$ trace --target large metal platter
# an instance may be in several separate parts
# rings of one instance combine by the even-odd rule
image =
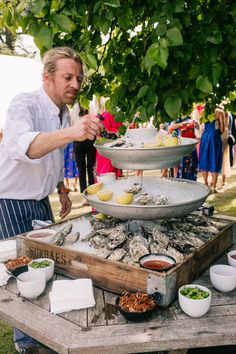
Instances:
[[[180,138],[180,145],[174,146],[153,148],[129,147],[131,148],[123,147],[109,147],[108,140],[100,142],[96,142],[94,145],[101,155],[111,159],[113,166],[123,169],[132,170],[140,169],[143,170],[149,170],[165,168],[171,167],[175,166],[179,164],[182,158],[193,151],[198,142],[196,139],[186,138]]]
[[[154,177],[143,177],[142,182],[142,192],[146,192],[153,196],[161,195],[165,195],[168,197],[169,201],[168,205],[148,205],[144,206],[135,204],[134,203],[127,205],[117,204],[115,200],[115,195],[124,192],[124,189],[132,187],[134,183],[140,183],[140,177],[133,176],[126,179],[121,179],[109,184],[104,184],[102,190],[113,190],[113,198],[107,202],[103,202],[98,199],[97,195],[91,195],[84,191],[84,196],[93,208],[102,213],[122,219],[139,219],[144,220],[163,219],[167,219],[175,217],[181,217],[195,210],[203,204],[209,194],[209,190],[207,186],[198,182],[182,179]]]

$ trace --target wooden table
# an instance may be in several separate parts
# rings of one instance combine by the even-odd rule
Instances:
[[[193,319],[184,314],[176,301],[166,309],[158,309],[151,321],[138,323],[128,323],[117,311],[115,304],[116,294],[94,287],[96,304],[94,308],[73,311],[59,315],[54,315],[49,312],[49,301],[48,294],[52,286],[52,282],[48,284],[47,288],[42,296],[31,302],[18,296],[15,279],[10,279],[6,287],[0,288],[0,317],[11,325],[18,328],[45,344],[59,353],[90,353],[137,353],[154,351],[187,352],[180,349],[228,345],[236,345],[236,290],[226,294],[214,290],[209,281],[209,269],[194,282],[206,286],[212,290],[212,304],[208,313],[201,318]],[[227,264],[226,254],[216,262]],[[61,279],[61,276],[56,275],[56,279]],[[232,249],[236,248],[235,244]]]

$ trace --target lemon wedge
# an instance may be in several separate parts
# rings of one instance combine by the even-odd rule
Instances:
[[[99,200],[104,201],[108,201],[112,198],[113,194],[113,192],[108,190],[103,190],[105,191],[99,191],[98,190],[97,195],[99,199]]]
[[[96,184],[89,185],[86,190],[87,190],[87,193],[90,194],[95,194],[102,188],[103,184],[101,183],[94,183]]]
[[[102,213],[99,213],[94,216],[96,219],[104,220],[108,219],[108,216],[107,215]]]
[[[117,194],[115,197],[118,204],[128,204],[132,203],[133,199],[133,194],[131,193],[123,193],[121,194]]]

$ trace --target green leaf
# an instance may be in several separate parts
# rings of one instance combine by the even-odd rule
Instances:
[[[42,26],[38,34],[35,38],[35,43],[37,40],[37,44],[38,46],[39,44],[40,48],[44,47],[48,49],[49,49],[52,47],[53,39],[53,31],[51,28],[44,26],[43,28]]]
[[[165,69],[167,65],[167,61],[169,52],[167,47],[160,47],[159,43],[157,42],[153,44],[148,48],[144,63],[144,64],[147,69],[150,68],[156,64],[157,64],[164,69]]]
[[[96,25],[101,32],[105,35],[108,33],[110,27],[111,21],[103,19],[105,18],[103,17],[95,16],[97,17],[93,20],[96,22]]]
[[[182,103],[182,102],[181,98],[175,95],[172,95],[166,99],[164,103],[164,107],[166,112],[169,116],[172,119],[176,119],[178,116],[179,115]]]
[[[197,78],[196,83],[196,88],[197,88],[201,91],[205,93],[212,93],[212,85],[210,81],[205,77],[201,75]]]
[[[83,95],[80,95],[79,100],[80,106],[86,109],[89,109],[89,105],[90,101],[88,98]]]
[[[144,86],[140,88],[138,94],[137,98],[139,99],[145,96],[147,92],[149,87],[147,86],[149,85],[144,85]]]
[[[221,76],[222,70],[222,64],[220,63],[214,63],[212,66],[212,70],[213,84],[216,85],[218,83]]]
[[[126,7],[125,12],[121,14],[122,15],[118,17],[118,22],[120,27],[126,29],[128,28],[131,22],[132,18],[132,12],[131,8],[127,7]]]
[[[180,31],[177,27],[174,27],[167,30],[166,35],[169,41],[169,46],[178,46],[183,44],[183,39],[182,35]]]
[[[57,25],[63,32],[70,33],[72,32],[73,27],[72,23],[68,17],[64,15],[60,14],[54,14],[56,15],[52,15],[50,18],[52,21],[53,22],[57,24]]]
[[[185,0],[176,0],[175,7],[175,12],[178,13],[183,12],[184,10]]]
[[[157,36],[163,36],[166,32],[167,28],[166,24],[158,24],[156,29],[155,30],[155,34],[156,32]]]
[[[30,7],[31,12],[34,14],[36,15],[34,16],[40,17],[44,15],[43,10],[44,6],[46,5],[44,0],[36,0],[38,1],[34,1],[30,2],[31,6]]]
[[[191,79],[195,79],[200,75],[201,71],[200,67],[197,65],[192,65],[190,68],[189,73],[189,77],[190,81]]]
[[[120,0],[105,0],[104,2],[103,0],[103,5],[105,5],[117,8],[118,7],[120,6]]]
[[[207,41],[208,41],[213,44],[220,44],[222,41],[222,34],[220,30],[216,30],[218,31],[213,31],[211,35],[207,37]]]
[[[96,58],[93,54],[89,53],[86,53],[85,58],[86,64],[92,69],[96,70],[97,68],[97,62]]]

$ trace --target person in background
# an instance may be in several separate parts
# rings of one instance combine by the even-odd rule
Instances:
[[[96,158],[96,150],[94,146],[95,139],[93,140],[86,139],[86,140],[80,142],[76,141],[74,143],[74,152],[75,158],[79,173],[79,178],[80,190],[81,194],[86,189],[88,185],[94,184],[95,179],[94,178],[94,173]],[[88,110],[84,109],[78,105],[74,107],[71,113],[72,120],[72,124],[75,124],[75,122],[82,119],[87,113],[88,115]],[[83,204],[87,204],[84,200]]]
[[[223,119],[224,129],[223,133],[221,134],[222,146],[222,183],[218,191],[223,190],[227,187],[227,179],[230,175],[231,173],[230,160],[230,148],[229,143],[230,123],[230,112],[226,112],[224,111],[224,115]],[[224,110],[224,105],[219,105],[223,108],[221,109]]]
[[[229,141],[228,139],[229,147],[230,162],[230,166],[231,168],[234,164],[235,155],[236,139],[236,129],[235,118],[236,120],[235,114],[231,113],[233,112],[228,112],[229,116]]]
[[[198,145],[197,143],[196,147],[198,158],[199,159],[200,142],[203,132],[204,128],[204,124],[201,122],[201,118],[204,112],[204,107],[206,107],[202,104],[196,104],[196,105],[192,113],[191,114],[191,118],[193,122],[195,122],[194,130],[195,138],[196,139],[198,140]]]
[[[197,180],[198,170],[198,158],[196,148],[195,148],[191,153],[185,156],[184,157],[178,169],[177,177],[180,178],[196,181]],[[182,138],[195,138],[195,132],[194,130],[197,123],[192,120],[190,116],[188,116],[183,118],[181,117],[178,118],[177,121],[172,123],[169,128],[169,131],[171,134],[174,130],[178,129]]]
[[[174,166],[176,167],[168,168],[163,168],[161,171],[161,176],[164,177],[172,177],[176,178],[177,176],[178,170],[178,166]],[[159,132],[163,134],[168,134],[169,123],[160,123],[159,128]]]
[[[200,148],[200,160],[199,167],[202,172],[205,185],[206,185],[211,189],[211,193],[217,193],[217,185],[218,175],[222,168],[222,144],[221,135],[224,131],[225,113],[223,109],[220,106],[215,109],[214,114],[214,121],[207,121],[204,125],[204,131],[201,139]],[[208,181],[209,177],[209,174],[211,174],[211,182]]]
[[[68,215],[71,209],[71,202],[64,184],[64,149],[67,144],[73,141],[81,141],[87,139],[94,140],[95,136],[104,128],[97,117],[87,117],[72,127],[70,125],[70,117],[67,105],[73,104],[79,92],[83,78],[83,63],[78,53],[71,48],[65,47],[59,47],[48,50],[45,54],[43,60],[43,85],[38,91],[18,94],[11,102],[8,110],[4,130],[3,139],[0,145],[0,239],[8,238],[32,230],[32,223],[34,219],[55,221],[54,220],[48,196],[57,188],[61,206],[60,217],[63,218]],[[41,345],[37,341],[18,330],[14,330],[14,337],[16,349],[21,352],[25,352],[29,347]]]
[[[78,190],[78,178],[79,174],[77,166],[75,159],[74,150],[74,146],[73,142],[71,143],[69,143],[64,150],[64,183],[66,188],[71,190],[70,181],[72,178],[73,180],[73,190],[76,191]]]
[[[97,151],[96,154],[96,174],[98,175],[104,173],[111,172],[115,172],[116,174],[116,178],[120,177],[122,173],[121,169],[117,168],[112,165],[111,160],[103,156]],[[103,116],[104,120],[103,119],[103,124],[106,130],[109,132],[117,133],[118,131],[120,126],[122,126],[122,122],[119,122],[115,121],[114,116],[110,113],[108,111],[104,111],[101,115]]]

